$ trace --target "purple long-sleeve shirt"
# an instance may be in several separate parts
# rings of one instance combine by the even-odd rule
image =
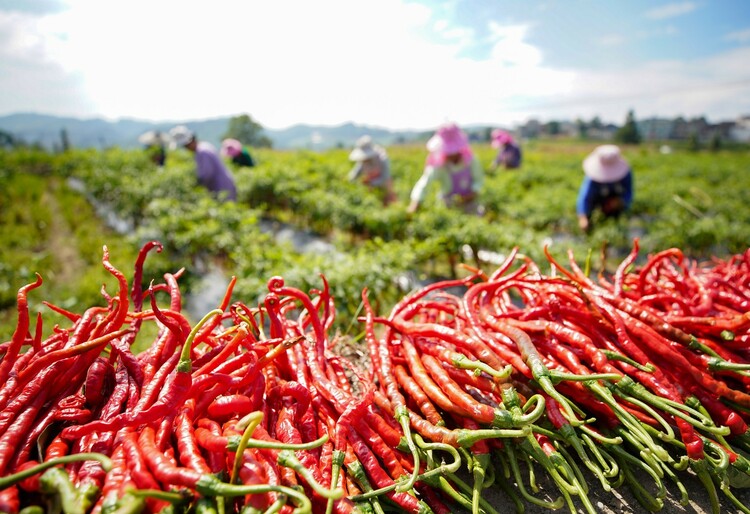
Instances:
[[[195,154],[195,160],[197,167],[197,176],[198,182],[209,190],[217,194],[226,192],[226,199],[235,201],[237,194],[235,183],[231,174],[219,156],[214,146],[207,142],[198,142]]]

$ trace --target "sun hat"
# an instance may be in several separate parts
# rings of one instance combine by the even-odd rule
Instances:
[[[371,158],[377,155],[376,149],[370,136],[366,135],[359,138],[355,143],[355,147],[349,155],[349,159],[352,161],[360,162]]]
[[[169,139],[167,135],[159,131],[155,130],[150,130],[138,136],[138,142],[146,146],[159,145],[167,143]]]
[[[511,134],[501,129],[494,129],[491,133],[491,139],[493,147],[498,148],[506,144],[513,143],[514,140]]]
[[[597,182],[608,183],[617,181],[625,177],[629,171],[630,167],[628,163],[622,156],[619,147],[611,144],[599,146],[583,160],[583,168],[585,175]]]
[[[443,155],[450,155],[460,153],[468,147],[468,136],[455,124],[447,124],[438,128],[436,132],[428,141],[426,146],[429,151],[435,153],[439,153]]]
[[[242,144],[238,139],[227,138],[222,141],[221,151],[220,149],[221,154],[228,157],[233,158],[240,154],[242,151]]]
[[[182,124],[171,129],[169,133],[172,141],[170,146],[174,149],[174,148],[183,147],[190,143],[194,139],[195,133]]]

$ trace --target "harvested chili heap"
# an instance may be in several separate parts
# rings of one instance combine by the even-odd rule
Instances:
[[[639,265],[638,244],[613,274],[591,274],[572,258],[565,266],[548,255],[547,271],[515,250],[491,276],[475,269],[466,278],[435,283],[406,295],[386,317],[374,312],[363,289],[362,335],[370,358],[370,369],[361,369],[336,351],[342,340],[331,334],[336,309],[324,277],[321,289],[306,293],[273,276],[268,282],[268,293],[256,307],[232,299],[233,279],[221,304],[193,325],[182,312],[177,272],[143,290],[143,269],[149,251],[162,249],[156,241],[143,246],[130,281],[111,264],[105,247],[102,264],[120,286],[114,295],[102,292],[107,303],[76,314],[48,304],[71,322],[43,339],[41,314],[32,325],[26,297],[42,285],[41,276],[17,292],[18,322],[11,340],[0,346],[0,512],[129,513],[142,512],[195,513],[497,512],[486,496],[490,487],[514,502],[519,512],[527,505],[597,512],[588,495],[591,481],[604,492],[627,486],[646,511],[658,511],[671,493],[686,505],[690,499],[684,476],[698,477],[717,513],[721,506],[750,513],[737,492],[750,484],[750,252],[700,265],[673,249],[649,256]],[[131,348],[145,323],[157,323],[155,341],[136,355]]]

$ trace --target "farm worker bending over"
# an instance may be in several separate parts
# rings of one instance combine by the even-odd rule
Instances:
[[[622,156],[619,147],[609,144],[597,147],[583,162],[584,178],[579,190],[576,209],[580,228],[584,231],[590,231],[592,214],[597,208],[607,217],[617,217],[631,206],[633,195],[633,180],[630,165]]]
[[[513,138],[511,134],[501,129],[494,129],[491,134],[491,143],[494,148],[498,149],[497,155],[490,168],[494,170],[500,166],[506,169],[512,169],[519,168],[521,164],[522,156],[520,148]]]
[[[240,140],[229,138],[223,140],[220,153],[225,157],[229,157],[234,164],[240,166],[251,167],[255,166],[255,162],[250,154],[248,149],[241,144]]]
[[[159,167],[163,169],[166,158],[166,148],[167,136],[158,131],[151,130],[144,133],[138,139],[139,142],[144,145],[146,151],[151,161]]]
[[[394,201],[396,197],[390,173],[390,163],[385,149],[381,146],[374,144],[370,136],[364,135],[357,140],[355,147],[348,158],[356,163],[349,173],[349,182],[359,179],[373,191],[377,192],[383,201],[383,205],[387,205]]]
[[[418,209],[424,198],[427,186],[435,179],[439,182],[443,200],[447,206],[454,206],[460,208],[466,213],[482,215],[484,209],[478,202],[478,195],[483,185],[484,177],[484,172],[480,162],[474,156],[470,149],[467,135],[456,124],[447,124],[440,127],[427,143],[427,148],[429,152],[423,174],[412,189],[408,212],[413,213]]]
[[[236,200],[237,192],[233,177],[217,153],[214,146],[207,142],[197,140],[196,135],[189,129],[182,125],[173,128],[170,132],[173,147],[183,147],[194,153],[198,183],[206,188],[218,197],[232,201]]]

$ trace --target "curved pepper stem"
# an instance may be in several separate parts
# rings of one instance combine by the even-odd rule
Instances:
[[[303,492],[291,487],[270,484],[244,485],[231,484],[223,482],[213,475],[203,475],[196,484],[196,491],[202,495],[206,496],[229,497],[235,497],[272,492],[276,492],[287,496],[294,500],[298,507],[293,510],[294,514],[312,514],[312,503]]]
[[[344,490],[340,488],[332,489],[327,489],[317,482],[310,471],[299,461],[293,451],[289,450],[283,450],[279,453],[278,460],[279,464],[292,469],[304,479],[317,494],[324,498],[336,500],[344,497]]]
[[[403,492],[411,490],[416,482],[419,473],[420,465],[420,460],[419,451],[417,450],[413,435],[411,432],[410,419],[406,406],[399,406],[395,409],[394,416],[401,426],[406,440],[407,446],[413,458],[414,470],[410,477],[406,482],[399,484],[395,491],[399,492]]]
[[[417,479],[427,481],[438,476],[443,476],[450,473],[454,473],[460,469],[462,460],[457,449],[447,444],[434,442],[432,443],[426,443],[419,434],[414,434],[415,442],[420,449],[425,451],[440,450],[449,453],[454,458],[453,462],[443,464],[437,467],[428,470],[418,475]],[[350,499],[354,501],[359,501],[364,500],[396,490],[398,484],[398,480],[392,484],[384,487],[351,497]]]
[[[80,453],[54,458],[19,472],[0,478],[0,491],[17,483],[26,478],[28,478],[48,469],[62,464],[90,460],[98,461],[106,473],[112,469],[112,461],[105,454],[88,452],[90,453]]]
[[[459,369],[472,370],[476,372],[484,372],[491,376],[496,381],[504,381],[510,378],[513,371],[513,365],[507,365],[501,370],[497,370],[482,361],[472,360],[462,354],[458,353],[453,357],[452,365]]]

